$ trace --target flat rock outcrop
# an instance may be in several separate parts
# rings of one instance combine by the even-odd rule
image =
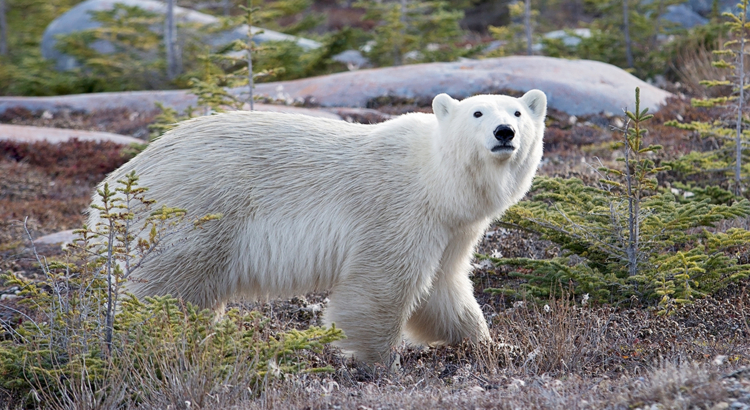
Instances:
[[[143,91],[81,94],[45,97],[0,97],[0,115],[3,115],[6,111],[20,108],[35,112],[42,112],[47,111],[54,113],[64,110],[79,111],[90,113],[102,110],[118,109],[123,108],[133,111],[144,112],[151,112],[157,110],[155,103],[159,102],[180,111],[184,110],[189,106],[196,106],[197,98],[186,90],[171,90],[169,91]],[[337,114],[324,110],[282,105],[260,104],[256,103],[253,108],[258,111],[289,112],[334,119],[342,119]]]
[[[479,93],[489,93],[510,90],[521,92],[536,88],[547,93],[549,107],[574,115],[596,114],[602,112],[621,113],[623,108],[634,106],[634,91],[637,86],[641,88],[641,106],[654,111],[672,94],[649,84],[613,65],[589,60],[571,60],[537,56],[514,56],[508,57],[447,63],[433,63],[354,71],[298,80],[261,84],[256,87],[256,93],[277,97],[282,94],[288,98],[313,98],[315,102],[325,107],[332,106],[363,107],[372,99],[384,96],[404,98],[429,99],[444,91],[455,98],[462,98]]]
[[[72,243],[76,236],[73,232],[75,230],[65,230],[67,231],[62,231],[43,236],[38,238],[33,241],[35,245],[46,245],[63,244],[67,244]]]
[[[0,116],[7,111],[19,108],[28,110],[32,112],[41,112],[48,111],[55,113],[62,110],[79,111],[89,113],[98,111],[123,108],[141,112],[148,112],[158,109],[154,103],[158,102],[181,111],[189,105],[195,106],[197,99],[186,90],[170,90],[166,91],[147,91],[113,92],[68,95],[41,97],[30,97],[0,96]]]
[[[514,56],[508,57],[447,63],[428,63],[376,69],[359,70],[297,80],[258,84],[254,93],[276,99],[291,100],[308,99],[324,107],[366,107],[369,101],[381,97],[431,100],[435,95],[444,92],[456,98],[462,98],[479,93],[494,93],[506,91],[524,92],[537,87],[547,94],[550,107],[571,115],[587,115],[605,112],[620,114],[623,108],[634,106],[634,91],[637,86],[641,89],[641,106],[656,111],[672,94],[649,84],[613,65],[589,60],[570,60],[537,56]],[[0,115],[14,106],[36,111],[65,109],[91,111],[102,109],[123,108],[140,111],[152,111],[157,101],[181,111],[189,105],[195,106],[196,98],[185,90],[89,94],[49,97],[0,97]],[[305,113],[321,115],[322,110],[312,110]],[[268,107],[285,107],[273,105]]]
[[[145,141],[135,138],[112,133],[102,132],[97,132],[69,129],[0,124],[0,140],[8,140],[31,143],[38,142],[62,143],[75,138],[81,141],[94,141],[98,142],[109,141],[119,144],[126,145],[133,143],[142,143]]]

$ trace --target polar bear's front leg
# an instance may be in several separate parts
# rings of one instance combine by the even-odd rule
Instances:
[[[324,320],[327,325],[334,324],[344,331],[346,338],[336,343],[346,354],[350,354],[359,360],[369,363],[377,363],[387,364],[390,359],[390,348],[399,342],[400,331],[403,321],[397,295],[392,295],[388,290],[371,283],[367,284],[363,281],[350,280],[335,287],[332,291],[327,309],[325,313]]]
[[[466,338],[475,341],[490,340],[488,327],[482,311],[473,294],[473,284],[469,277],[471,256],[476,242],[476,234],[467,233],[459,240],[454,240],[447,248],[442,258],[438,271],[428,298],[416,309],[407,322],[405,328],[408,338],[412,341],[425,344],[438,343],[455,344]]]
[[[391,348],[400,342],[404,324],[420,295],[420,291],[426,291],[427,285],[416,275],[412,276],[409,271],[398,274],[381,274],[376,270],[363,270],[369,274],[357,274],[349,277],[335,286],[332,290],[328,306],[323,319],[327,326],[333,323],[344,331],[346,338],[336,343],[347,354],[351,354],[357,359],[369,363],[379,363],[388,365],[391,358]]]
[[[420,343],[427,344],[437,343],[456,344],[467,338],[475,342],[490,339],[488,327],[480,307],[473,295],[473,284],[467,275],[446,274],[441,273],[436,280],[429,298],[412,314],[406,325],[406,330],[409,340]]]

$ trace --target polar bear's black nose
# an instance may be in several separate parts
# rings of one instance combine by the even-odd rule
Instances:
[[[494,135],[497,140],[504,143],[511,141],[514,137],[515,132],[510,126],[506,125],[499,125],[494,131]]]

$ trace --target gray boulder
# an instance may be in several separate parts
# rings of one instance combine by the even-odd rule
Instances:
[[[0,140],[6,140],[19,142],[34,143],[43,141],[55,144],[63,143],[75,138],[81,141],[108,142],[112,142],[123,145],[128,145],[134,143],[143,143],[143,141],[136,138],[112,133],[104,132],[87,131],[72,129],[14,125],[8,124],[0,124]]]
[[[592,34],[590,28],[575,28],[577,29],[559,30],[552,31],[543,34],[543,38],[550,40],[555,40],[560,39],[565,46],[571,48],[576,47],[581,43],[582,39],[590,38]],[[532,45],[532,50],[537,53],[542,53],[545,47],[543,43],[536,43]],[[499,47],[500,45],[495,42],[491,42],[489,47],[485,49],[485,52]]]
[[[635,87],[641,87],[642,107],[655,111],[673,95],[641,80],[614,65],[588,60],[572,60],[535,56],[514,56],[479,60],[469,60],[451,63],[429,63],[377,69],[366,69],[298,80],[257,84],[254,93],[288,101],[298,101],[308,98],[324,107],[366,107],[369,100],[385,96],[430,100],[437,94],[445,92],[456,98],[462,98],[479,93],[503,92],[507,90],[523,92],[537,87],[547,94],[550,107],[571,115],[585,115],[606,112],[621,114],[624,107],[633,108]],[[185,90],[86,94],[52,97],[0,97],[0,116],[7,110],[21,107],[34,111],[66,109],[88,111],[124,107],[138,111],[152,111],[156,102],[181,110],[196,103],[195,97]],[[237,94],[245,93],[247,89],[234,89]]]
[[[713,0],[688,0],[687,2],[680,5],[675,5],[670,7],[683,6],[703,17],[709,17],[712,11],[713,4]],[[719,0],[717,5],[719,14],[726,12],[733,13],[737,13],[738,9],[737,6],[740,0]]]
[[[354,70],[365,67],[370,65],[370,61],[365,57],[364,57],[360,51],[356,50],[347,50],[332,57],[332,60],[346,64],[349,70]]]
[[[67,244],[71,244],[76,238],[76,234],[73,234],[74,230],[65,230],[67,231],[62,231],[43,236],[36,239],[32,242],[36,245],[46,245]]]
[[[570,47],[574,47],[578,46],[583,38],[591,38],[591,30],[588,28],[575,28],[577,29],[565,30],[558,30],[550,32],[544,34],[543,37],[549,39],[561,39],[564,45]]]
[[[693,11],[703,16],[707,15],[711,12],[713,1],[711,0],[689,0],[687,3],[688,7]]]
[[[620,114],[625,107],[633,108],[635,87],[641,87],[641,107],[657,110],[672,94],[647,83],[613,65],[589,60],[573,60],[536,56],[512,56],[507,57],[444,63],[432,63],[353,71],[311,78],[271,83],[258,84],[254,93],[287,100],[296,100],[308,98],[325,107],[365,107],[368,101],[378,97],[388,96],[429,100],[439,93],[447,93],[455,98],[464,98],[475,94],[511,90],[521,92],[536,88],[546,92],[550,107],[572,115],[584,115],[605,112]]]
[[[662,15],[661,19],[674,23],[684,28],[688,29],[700,25],[704,25],[708,23],[708,20],[702,16],[685,4],[678,4],[676,5],[671,5],[667,7],[667,12]]]
[[[164,15],[166,11],[166,4],[162,2],[153,0],[87,0],[75,6],[51,22],[44,32],[41,45],[42,57],[56,61],[56,66],[60,71],[75,68],[78,64],[73,57],[65,55],[56,49],[57,36],[99,27],[100,23],[92,20],[91,12],[111,10],[118,3],[130,6],[137,6],[145,10]],[[320,43],[312,40],[297,37],[269,30],[264,30],[252,27],[253,39],[256,43],[262,43],[268,41],[294,41],[304,49],[314,49],[320,47]],[[213,16],[181,7],[175,7],[175,16],[178,23],[196,23],[202,25],[219,24],[219,19]],[[205,43],[213,47],[217,47],[227,44],[235,39],[246,38],[247,34],[247,26],[243,25],[234,29],[205,38]],[[114,51],[112,44],[104,41],[99,41],[91,46],[98,51],[106,54]],[[159,25],[155,30],[163,30],[163,26]],[[262,33],[254,34],[261,30]]]

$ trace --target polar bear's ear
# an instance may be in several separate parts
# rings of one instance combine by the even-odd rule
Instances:
[[[449,115],[455,105],[456,105],[457,101],[453,99],[448,95],[444,93],[441,93],[434,98],[432,104],[433,111],[438,119],[441,120]]]
[[[520,98],[521,101],[528,106],[532,114],[539,120],[544,120],[546,114],[547,104],[547,100],[546,96],[542,91],[535,89],[529,91]]]

